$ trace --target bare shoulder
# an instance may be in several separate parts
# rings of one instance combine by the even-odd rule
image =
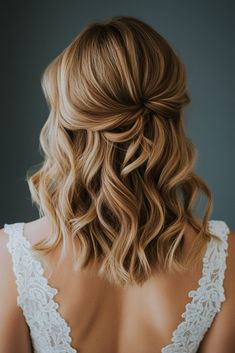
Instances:
[[[224,280],[225,300],[222,304],[220,312],[216,314],[216,316],[211,326],[206,333],[197,353],[234,353],[235,341],[235,232],[231,230],[228,236],[228,255],[226,261],[226,268]]]
[[[29,222],[25,222],[24,227],[24,232],[28,240],[30,240],[30,243],[33,243],[39,240],[43,237],[43,233],[45,235],[49,234],[50,230],[49,223],[46,217],[43,217]],[[8,241],[9,237],[9,235],[4,232],[4,228],[3,228],[1,229],[0,230],[0,251],[2,256],[7,256],[8,251],[7,250],[6,245]]]
[[[37,219],[29,222],[25,222],[24,227],[24,234],[31,244],[35,244],[36,242],[40,241],[49,236],[50,232],[50,225],[48,220],[47,217],[43,216],[45,217],[39,218]]]

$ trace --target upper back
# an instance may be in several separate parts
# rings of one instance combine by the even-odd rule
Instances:
[[[48,283],[48,275],[41,265],[39,261],[35,260],[30,249],[31,244],[37,242],[41,229],[41,234],[49,230],[46,225],[41,219],[36,225],[31,222],[26,224],[20,223],[5,226],[5,230],[10,236],[8,247],[14,258],[15,272],[18,279],[18,287],[19,295],[17,301],[24,312],[34,340],[35,349],[39,352],[50,353],[49,342],[54,339],[53,345],[62,344],[68,353],[81,350],[85,353],[128,352],[160,352],[169,353],[176,352],[180,345],[187,344],[189,350],[184,352],[196,352],[195,347],[198,346],[202,337],[220,309],[221,304],[225,299],[222,280],[226,264],[227,236],[229,232],[226,222],[218,221],[210,221],[211,231],[222,239],[221,245],[217,245],[214,240],[207,248],[207,254],[204,258],[206,265],[198,266],[196,270],[187,272],[184,276],[180,275],[156,275],[142,286],[122,289],[114,287],[96,276],[95,271],[85,271],[78,273],[72,272],[72,263],[70,258],[61,266],[54,271]],[[196,326],[197,338],[189,334],[189,327],[192,323],[193,314],[197,323],[201,315],[200,328]],[[175,342],[171,342],[172,332],[176,335]],[[57,254],[52,259],[56,265]],[[204,275],[200,281],[203,269]],[[181,337],[181,343],[176,341]],[[213,266],[215,271],[212,278]],[[188,338],[182,339],[183,334]],[[40,328],[43,332],[39,336]],[[13,251],[16,246],[18,251]],[[192,297],[192,303],[188,298]]]

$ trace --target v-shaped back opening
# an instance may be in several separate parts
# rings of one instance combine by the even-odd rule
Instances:
[[[213,237],[207,244],[205,250],[202,260],[202,270],[200,278],[199,277],[197,288],[188,292],[188,298],[193,298],[188,302],[186,303],[184,312],[181,314],[182,320],[173,332],[171,338],[171,342],[166,346],[161,349],[161,353],[171,353],[175,343],[183,333],[187,332],[191,323],[190,318],[192,314],[192,310],[196,310],[197,304],[203,296],[207,296],[207,289],[205,285],[206,281],[210,276],[210,272],[211,270],[209,262],[210,249],[212,248],[213,241]],[[18,226],[18,236],[20,236],[24,245],[28,251],[28,255],[32,257],[35,264],[35,268],[37,268],[37,274],[41,279],[45,290],[48,294],[50,298],[51,309],[53,314],[60,323],[64,332],[66,332],[66,339],[68,346],[70,350],[66,351],[70,353],[75,353],[79,352],[71,345],[72,340],[71,333],[71,328],[65,320],[59,310],[60,305],[54,298],[58,292],[58,289],[51,286],[50,285],[45,275],[45,271],[43,266],[41,262],[33,256],[32,250],[32,246],[26,236],[24,231],[25,223],[21,222],[22,223],[16,223],[13,225]],[[216,235],[220,235],[214,230],[215,222],[221,222],[217,221],[210,220],[208,223],[208,229],[210,233]],[[9,225],[5,224],[4,227],[6,233],[8,233]],[[195,311],[195,316],[198,313]]]

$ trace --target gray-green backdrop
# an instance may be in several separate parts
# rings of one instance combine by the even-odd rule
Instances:
[[[235,229],[235,194],[234,190],[235,174],[234,145],[235,131],[234,133],[235,119],[234,109],[235,79],[234,71],[235,61],[235,2],[226,0],[220,1],[191,1],[187,0],[173,1],[116,1],[112,0],[94,1],[57,1],[19,1],[4,0],[0,2],[1,44],[1,110],[0,141],[1,145],[0,224],[22,221],[28,222],[38,217],[38,211],[31,203],[29,191],[25,178],[27,169],[41,161],[39,150],[39,133],[48,115],[48,110],[40,87],[40,75],[49,62],[65,48],[88,22],[118,15],[126,15],[135,16],[149,23],[165,37],[180,55],[186,65],[188,88],[192,101],[186,110],[186,128],[198,151],[198,159],[195,168],[198,174],[206,180],[214,195],[214,208],[211,219],[224,219],[231,229]]]

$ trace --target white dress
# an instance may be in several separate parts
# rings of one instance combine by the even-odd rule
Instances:
[[[44,274],[44,270],[42,265],[32,252],[31,245],[24,234],[24,222],[3,225],[4,230],[9,236],[7,247],[12,257],[13,269],[15,275],[18,294],[17,297],[17,304],[22,310],[26,321],[29,327],[34,351],[36,353],[79,353],[79,350],[74,349],[71,344],[72,339],[70,335],[71,329],[57,310],[59,305],[53,298],[59,291],[55,288],[50,287]],[[227,239],[229,233],[229,229],[226,223],[220,220],[210,220],[208,223],[209,231],[219,237],[223,241],[219,242],[212,238],[208,243],[206,251],[203,259],[203,271],[196,290],[189,291],[188,296],[191,300],[185,307],[185,311],[182,315],[182,321],[173,332],[170,344],[161,349],[161,353],[196,353],[202,339],[212,323],[216,313],[220,311],[221,305],[225,299],[223,283],[226,266],[226,260],[228,244]]]

